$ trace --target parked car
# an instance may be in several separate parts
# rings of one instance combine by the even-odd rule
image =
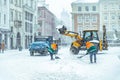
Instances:
[[[49,47],[48,43],[40,41],[39,42],[35,42],[31,43],[29,48],[30,54],[30,56],[34,56],[34,53],[40,53],[42,55],[47,55],[48,53],[47,47]]]

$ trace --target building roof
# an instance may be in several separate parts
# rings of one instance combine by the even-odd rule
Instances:
[[[77,0],[73,2],[71,3],[96,3],[100,1],[98,0]]]

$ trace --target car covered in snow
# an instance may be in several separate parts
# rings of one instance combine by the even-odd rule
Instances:
[[[39,42],[34,42],[30,44],[29,50],[30,52],[30,56],[34,56],[34,53],[40,53],[42,55],[47,55],[48,53],[47,47],[49,47],[48,43],[41,41],[37,41]]]

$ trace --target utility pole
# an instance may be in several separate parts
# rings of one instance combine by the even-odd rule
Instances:
[[[107,26],[103,25],[103,50],[107,50],[108,49],[108,45],[106,32],[106,27]]]

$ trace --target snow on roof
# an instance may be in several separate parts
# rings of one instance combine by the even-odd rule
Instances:
[[[99,1],[100,0],[77,0],[72,3],[95,3]]]

